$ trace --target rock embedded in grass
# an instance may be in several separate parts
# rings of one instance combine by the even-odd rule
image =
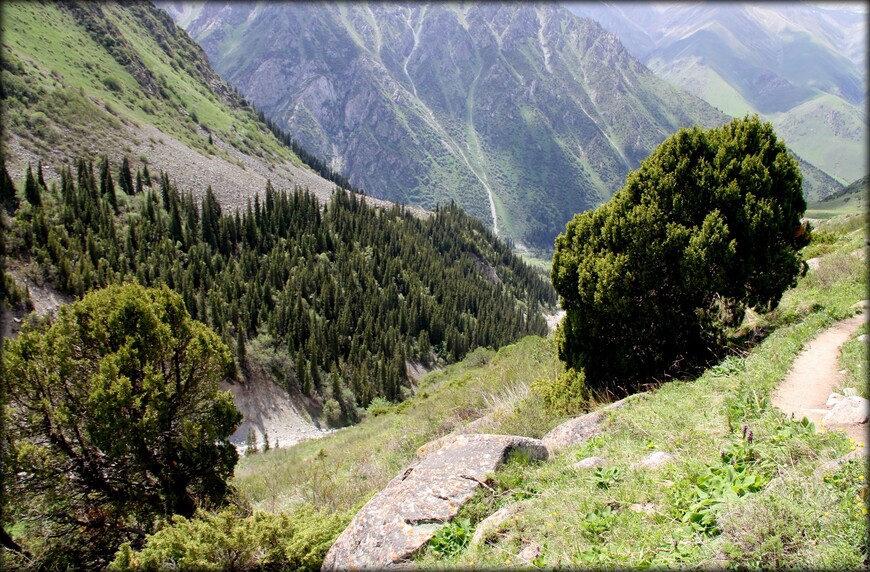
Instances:
[[[532,460],[547,460],[548,450],[541,441],[525,437],[504,435],[464,434],[453,436],[428,450],[422,458],[413,463],[395,477],[361,509],[328,551],[321,570],[380,569],[396,566],[408,561],[445,523],[449,522],[472,496],[477,488],[485,485],[486,476],[507,461],[512,454],[518,454]]]

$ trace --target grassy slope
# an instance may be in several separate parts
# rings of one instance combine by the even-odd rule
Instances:
[[[867,173],[866,146],[866,113],[835,95],[821,94],[812,99],[783,113],[771,115],[770,119],[777,131],[790,148],[803,158],[844,183],[853,181]]]
[[[541,465],[510,464],[492,477],[498,496],[480,494],[462,513],[474,524],[500,506],[523,499],[527,504],[525,510],[489,542],[476,548],[460,549],[467,536],[446,536],[446,544],[458,543],[457,555],[447,557],[429,549],[417,563],[435,567],[478,566],[493,568],[525,564],[517,555],[522,547],[536,544],[542,551],[535,563],[545,566],[675,566],[740,564],[776,567],[791,564],[840,568],[860,566],[866,506],[855,502],[864,475],[853,465],[833,478],[833,485],[811,474],[820,463],[849,451],[851,446],[840,434],[816,434],[785,420],[769,406],[768,395],[785,374],[803,345],[836,320],[854,313],[853,303],[866,297],[865,263],[847,254],[865,243],[866,218],[851,216],[820,224],[830,238],[807,247],[805,257],[823,256],[822,268],[801,279],[797,287],[786,293],[778,310],[765,317],[753,316],[747,326],[763,325],[774,332],[747,354],[736,353],[693,382],[675,381],[639,398],[609,417],[607,438],[596,438]],[[545,414],[538,399],[525,399],[527,385],[537,377],[554,377],[561,369],[551,340],[528,338],[495,354],[481,349],[461,363],[423,378],[418,395],[400,406],[383,409],[360,424],[319,440],[245,458],[237,469],[235,483],[259,510],[278,511],[305,502],[350,516],[349,508],[359,506],[408,463],[420,445],[489,412],[495,412],[485,432],[522,434],[538,437],[561,421]],[[706,467],[719,465],[719,451],[740,442],[740,427],[745,422],[754,430],[756,458],[747,469],[761,478],[763,490],[726,503],[718,514],[720,533],[709,535],[684,528],[680,522],[696,492],[695,483]],[[631,470],[628,466],[653,450],[672,452],[677,460],[657,473]],[[571,467],[578,460],[591,455],[604,457],[614,472],[584,473]],[[867,354],[853,348],[843,366],[859,372]],[[631,504],[645,504],[651,513],[632,511]]]
[[[61,158],[78,154],[86,147],[93,153],[115,155],[130,144],[129,135],[121,126],[151,125],[204,155],[214,155],[236,164],[238,153],[260,157],[270,163],[302,164],[297,157],[265,129],[252,110],[229,92],[208,66],[200,49],[184,35],[176,33],[156,16],[157,11],[142,5],[131,9],[110,3],[98,5],[103,15],[93,20],[112,24],[120,34],[114,41],[125,58],[143,64],[154,85],[144,87],[133,74],[134,65],[124,65],[107,50],[100,35],[89,33],[69,12],[52,3],[9,2],[2,5],[2,29],[4,60],[4,86],[11,97],[6,100],[6,133],[3,152],[7,155],[10,137],[21,137],[21,145],[38,156],[53,154]],[[228,150],[208,143],[208,131],[233,148]],[[212,91],[216,85],[225,95]]]
[[[867,212],[868,202],[868,177],[865,176],[822,200],[808,205],[806,216],[812,218],[830,218],[837,215],[848,214],[858,214]]]

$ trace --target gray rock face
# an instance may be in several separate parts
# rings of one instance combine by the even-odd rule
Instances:
[[[540,440],[516,436],[498,435],[464,435],[454,435],[398,475],[362,508],[332,546],[323,563],[322,570],[381,569],[397,565],[408,559],[433,536],[440,527],[454,517],[461,506],[469,500],[488,474],[500,466],[512,451],[519,451],[536,460],[547,460],[548,450]]]
[[[600,433],[599,425],[604,418],[604,414],[601,410],[597,410],[567,421],[556,427],[546,434],[542,439],[543,442],[551,453],[555,453],[561,451],[570,446],[582,443]]]

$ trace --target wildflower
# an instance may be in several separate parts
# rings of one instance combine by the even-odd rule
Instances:
[[[752,443],[753,437],[753,432],[750,430],[748,433],[747,441],[748,443]]]
[[[742,427],[742,435],[745,440],[747,434],[748,426],[749,425],[745,424]]]

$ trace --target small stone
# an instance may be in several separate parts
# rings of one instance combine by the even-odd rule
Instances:
[[[825,405],[829,408],[833,407],[844,397],[837,393],[831,393],[828,398]]]
[[[676,458],[670,453],[657,451],[652,453],[651,453],[638,462],[632,465],[631,468],[635,468],[656,469],[665,464],[673,462]]]
[[[478,524],[469,545],[474,546],[485,540],[489,536],[503,530],[505,521],[516,517],[526,506],[529,501],[523,501],[505,506],[486,518]]]
[[[810,259],[806,260],[806,263],[809,268],[813,270],[818,270],[820,266],[820,259],[819,257],[815,257]]]
[[[573,468],[578,469],[593,469],[599,467],[605,466],[605,460],[600,457],[588,457],[579,461],[573,465]]]
[[[827,427],[838,425],[857,424],[867,423],[866,422],[870,413],[870,402],[866,399],[855,395],[845,398],[835,405],[833,409],[826,414],[822,420],[823,424]]]
[[[850,387],[846,387],[841,390],[843,391],[842,392],[843,396],[848,397],[856,396],[858,391],[854,388]],[[845,373],[846,370],[842,370],[841,373]]]
[[[638,503],[632,503],[629,507],[630,510],[640,513],[651,514],[655,512],[655,505],[652,503],[646,503],[642,504]]]
[[[863,334],[859,336],[858,335],[857,339],[859,342],[866,343],[868,340],[868,336],[867,334]]]
[[[519,554],[520,558],[529,562],[540,556],[541,549],[539,545],[535,543],[531,543],[523,547]]]

